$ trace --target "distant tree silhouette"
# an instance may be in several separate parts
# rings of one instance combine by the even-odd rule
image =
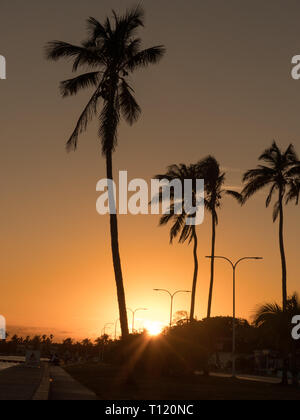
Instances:
[[[189,312],[182,310],[175,312],[173,319],[173,324],[181,324],[189,321],[188,314],[188,313]]]
[[[282,269],[282,291],[283,311],[285,311],[287,306],[287,268],[284,241],[284,205],[294,199],[298,204],[299,190],[299,160],[293,145],[289,145],[285,152],[282,152],[274,140],[271,147],[263,152],[263,154],[258,159],[266,164],[260,165],[255,169],[250,170],[245,173],[243,180],[246,184],[242,192],[242,202],[244,203],[256,193],[265,187],[270,188],[266,201],[266,206],[268,208],[276,191],[278,195],[274,206],[273,215],[273,219],[274,223],[279,217],[279,240]]]
[[[282,307],[276,303],[267,303],[259,307],[258,308],[254,316],[254,325],[262,330],[263,334],[272,337],[274,344],[281,353],[283,358],[283,385],[288,383],[287,373],[288,365],[288,353],[291,352],[292,356],[292,365],[293,381],[294,385],[298,385],[298,375],[296,359],[296,354],[298,343],[292,339],[292,326],[291,322],[293,317],[300,314],[300,303],[298,295],[295,293],[294,295],[287,299],[285,312]]]
[[[225,173],[221,171],[218,161],[213,156],[208,156],[198,164],[203,177],[205,181],[205,208],[210,212],[212,220],[211,262],[210,286],[209,293],[207,313],[207,318],[210,318],[211,314],[214,280],[214,271],[216,235],[216,227],[218,224],[218,216],[217,212],[220,208],[222,199],[225,194],[236,196],[236,192],[224,188],[225,178]]]
[[[120,16],[113,10],[113,19],[107,18],[103,24],[91,16],[87,21],[88,27],[88,39],[78,46],[56,40],[47,44],[46,51],[47,58],[55,61],[64,58],[73,60],[73,71],[77,71],[81,67],[89,67],[92,71],[62,82],[60,86],[61,94],[65,97],[77,94],[79,90],[87,88],[94,88],[94,93],[83,111],[67,144],[67,150],[76,149],[79,135],[85,131],[90,120],[97,114],[100,122],[99,135],[102,142],[102,152],[106,160],[107,178],[113,180],[112,155],[117,145],[118,134],[117,132],[121,116],[131,125],[138,119],[141,109],[134,97],[134,92],[129,82],[129,76],[136,70],[158,62],[164,54],[165,49],[161,46],[157,46],[146,49],[141,49],[141,39],[136,36],[138,29],[144,26],[144,12],[139,6]],[[117,215],[110,214],[111,243],[119,307],[121,328],[123,338],[129,334],[124,287],[119,249]]]
[[[193,242],[194,272],[193,277],[191,301],[190,316],[190,321],[194,321],[195,302],[198,274],[198,257],[197,253],[198,243],[198,239],[195,225],[187,225],[187,218],[192,215],[187,214],[184,208],[184,193],[183,195],[181,203],[175,202],[173,188],[170,193],[171,203],[168,212],[161,217],[160,222],[160,226],[162,226],[172,222],[172,226],[170,230],[170,243],[172,244],[175,238],[179,237],[179,243]],[[197,179],[202,179],[202,169],[199,163],[188,166],[184,164],[176,165],[176,164],[169,166],[165,174],[156,175],[156,179],[161,180],[165,179],[169,181],[178,180],[184,185],[184,180],[191,179],[195,185]],[[176,214],[176,204],[180,204],[182,208],[182,212],[180,214]],[[193,204],[195,204],[196,198],[196,191],[194,186],[193,191]],[[159,194],[159,197],[154,197],[153,200],[159,199],[161,202],[163,199],[163,194]]]

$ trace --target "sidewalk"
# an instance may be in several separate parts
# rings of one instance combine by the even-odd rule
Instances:
[[[282,379],[275,377],[257,376],[253,375],[239,374],[235,377],[238,379],[248,381],[258,382],[272,384],[280,384]],[[233,376],[229,374],[217,373],[210,373],[211,376],[223,378],[230,378]],[[292,380],[289,380],[290,385],[292,382]]]
[[[28,368],[23,365],[20,365],[4,370],[0,372],[0,401],[9,400],[32,400],[41,382],[43,375],[44,371],[44,367],[38,368]]]
[[[52,379],[49,400],[98,400],[97,396],[91,391],[86,388],[74,379],[66,372],[62,368],[58,367],[50,367],[50,378]]]

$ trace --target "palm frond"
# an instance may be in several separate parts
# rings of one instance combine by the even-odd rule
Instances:
[[[142,40],[140,38],[136,38],[132,40],[131,40],[129,44],[126,49],[126,53],[128,58],[129,59],[135,56],[140,50],[141,44],[142,44]]]
[[[298,179],[300,179],[300,162],[298,161],[296,161],[286,172],[287,177],[291,178],[296,177]]]
[[[299,204],[300,194],[300,180],[295,180],[289,184],[289,188],[288,192],[286,196],[286,204],[287,204],[292,201],[295,200],[295,204],[297,205]]]
[[[125,68],[127,68],[131,71],[133,71],[137,69],[142,67],[146,67],[151,64],[156,64],[161,60],[164,55],[166,51],[165,47],[161,45],[159,46],[154,46],[139,52],[131,58],[128,61],[125,66]]]
[[[93,68],[96,67],[101,67],[105,65],[106,63],[106,58],[105,56],[99,48],[95,47],[87,47],[83,48],[80,54],[78,54],[74,61],[72,71],[76,72],[80,66],[89,66]]]
[[[52,60],[56,61],[62,58],[71,58],[76,57],[80,54],[82,53],[83,47],[78,46],[74,45],[64,42],[55,40],[47,43],[45,49],[46,58],[50,60]]]
[[[99,97],[99,89],[97,89],[94,93],[80,116],[80,117],[73,132],[66,145],[66,147],[68,151],[73,150],[71,149],[76,150],[79,135],[86,130],[88,124],[95,115],[96,115],[97,111],[97,105]]]
[[[175,222],[172,227],[170,231],[170,243],[173,243],[173,241],[177,236],[182,228],[185,227],[186,227],[185,222],[185,216],[183,212],[181,215],[177,215],[173,217],[175,217]]]
[[[260,327],[267,323],[272,323],[273,319],[282,314],[282,310],[280,306],[276,303],[266,303],[257,309],[254,318],[253,323],[254,321],[255,326]]]
[[[101,38],[107,40],[107,32],[104,26],[96,19],[92,17],[88,17],[90,18],[87,21],[87,28],[90,40],[91,39],[94,43],[97,39]]]
[[[46,54],[46,58],[50,60],[56,61],[62,58],[74,58],[73,71],[76,71],[80,65],[99,66],[103,64],[103,56],[99,52],[89,48],[82,46],[78,46],[70,44],[65,42],[59,41],[52,41],[47,44],[45,50]]]
[[[287,161],[295,163],[298,161],[299,161],[299,159],[294,146],[293,144],[290,144],[284,154],[284,159]]]
[[[280,203],[281,202],[277,201],[274,206],[273,211],[273,221],[274,223],[277,219],[279,215],[280,207]]]
[[[104,27],[106,32],[108,36],[108,39],[112,38],[113,34],[113,31],[111,23],[109,18],[107,17],[105,21]]]
[[[267,177],[263,176],[256,176],[258,177],[252,179],[244,188],[241,194],[242,194],[243,198],[243,202],[245,202],[252,196],[257,192],[262,189],[269,184],[270,184],[271,180]]]
[[[271,188],[266,200],[266,207],[270,207],[269,206],[272,200],[273,194],[277,188],[277,184],[275,183],[274,183]]]
[[[191,243],[193,230],[193,226],[185,224],[181,232],[180,238],[179,239],[179,243],[185,243],[188,239],[189,243]]]
[[[276,167],[280,166],[281,162],[282,162],[283,154],[276,142],[274,139],[270,148],[265,150],[265,151],[259,159],[271,164],[271,166]]]
[[[162,216],[161,217],[159,223],[160,227],[161,226],[168,224],[170,220],[174,217],[174,213],[172,213],[171,211],[167,213]]]
[[[243,195],[237,191],[231,190],[225,190],[225,194],[228,195],[229,195],[237,200],[239,204],[242,204],[243,202]]]
[[[127,10],[124,16],[117,18],[118,20],[118,27],[124,31],[124,36],[128,38],[129,36],[133,36],[136,30],[140,27],[144,27],[145,14],[143,8],[138,5],[132,8]],[[115,17],[117,17],[117,15],[115,12]]]
[[[263,177],[268,178],[271,180],[274,178],[275,172],[273,169],[265,167],[261,165],[257,167],[257,168],[246,171],[246,172],[243,177],[243,182],[251,181],[256,179],[258,177]]]
[[[236,191],[232,190],[225,190],[225,194],[230,196],[234,198],[238,201],[238,203],[242,205],[244,202],[243,195],[240,193]]]
[[[136,121],[137,121],[141,113],[141,109],[137,102],[136,101],[132,93],[133,92],[132,88],[128,85],[124,79],[121,82],[119,98],[120,96],[120,107],[123,115],[126,121],[131,125]]]
[[[86,73],[82,75],[76,77],[72,79],[67,80],[60,83],[60,91],[62,96],[65,97],[72,95],[76,95],[80,89],[83,89],[98,85],[100,76],[103,73],[99,72],[92,72],[90,73]]]

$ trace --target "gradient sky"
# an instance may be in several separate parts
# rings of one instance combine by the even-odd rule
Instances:
[[[0,313],[6,316],[8,324],[48,328],[78,337],[100,335],[103,324],[118,319],[118,313],[110,247],[108,218],[96,214],[96,182],[105,175],[105,163],[101,155],[96,121],[81,138],[78,152],[67,154],[63,146],[91,92],[82,93],[75,98],[61,100],[57,83],[71,76],[70,63],[48,63],[42,54],[45,42],[55,39],[76,43],[85,38],[85,19],[90,16],[103,20],[113,7],[122,12],[132,1],[102,0],[69,1],[2,0],[0,22],[0,53],[7,58],[7,81],[0,80],[1,202],[1,274]],[[143,0],[147,27],[142,33],[145,45],[164,44],[169,51],[160,65],[138,72],[134,80],[136,95],[143,110],[142,118],[133,128],[121,125],[118,149],[114,156],[116,170],[128,170],[130,178],[150,178],[173,163],[192,163],[212,153],[227,171],[227,186],[240,187],[242,172],[256,166],[258,155],[276,139],[284,148],[292,141],[300,154],[300,82],[291,79],[291,57],[300,53],[300,4],[298,0],[186,0]],[[120,221],[120,244],[128,306],[150,308],[140,318],[168,323],[169,303],[167,296],[154,294],[153,288],[191,288],[193,269],[192,249],[187,245],[169,245],[168,228],[158,228],[158,216],[121,216]],[[239,316],[249,318],[258,303],[281,299],[281,278],[277,228],[272,222],[272,209],[265,210],[264,194],[259,194],[242,209],[228,197],[224,201],[217,233],[217,253],[236,258],[246,255],[262,255],[265,261],[245,263],[238,271],[237,312]],[[286,248],[288,260],[288,293],[299,290],[299,209],[292,205],[286,209]],[[204,225],[199,227],[199,253],[200,263],[196,315],[200,318],[206,314],[209,279],[209,262],[203,257],[210,253],[210,220],[207,216]],[[232,297],[231,268],[220,260],[217,265],[212,315],[231,315]],[[177,296],[174,310],[189,310],[189,297]]]

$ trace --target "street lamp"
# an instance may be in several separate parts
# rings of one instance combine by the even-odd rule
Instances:
[[[134,333],[135,329],[134,327],[135,323],[135,313],[139,311],[145,311],[149,309],[145,308],[138,308],[134,310],[133,310],[129,308],[125,308],[132,313],[132,334]]]
[[[118,323],[120,320],[120,318],[118,318],[115,322],[115,340],[117,340],[117,329]]]
[[[104,327],[101,332],[102,337],[106,336],[106,329],[109,328],[109,327],[115,325],[112,323],[106,323]],[[103,338],[102,347],[101,355],[100,358],[102,361],[103,363],[104,359],[104,352],[105,342],[104,338]]]
[[[112,323],[109,323],[105,324],[104,328],[103,328],[101,333],[102,335],[106,335],[106,329],[109,328],[109,327],[115,325]]]
[[[172,325],[173,307],[173,301],[176,294],[183,293],[191,293],[191,291],[185,290],[179,290],[173,293],[173,294],[169,291],[165,289],[154,289],[154,291],[160,292],[164,292],[168,293],[171,299],[170,317],[170,328]]]
[[[260,257],[244,257],[240,259],[236,262],[232,262],[229,258],[222,256],[208,256],[205,258],[214,259],[212,258],[219,259],[223,259],[229,262],[231,265],[233,269],[233,327],[232,348],[232,377],[235,378],[236,376],[236,321],[236,269],[239,263],[246,260],[261,260],[264,258]]]

